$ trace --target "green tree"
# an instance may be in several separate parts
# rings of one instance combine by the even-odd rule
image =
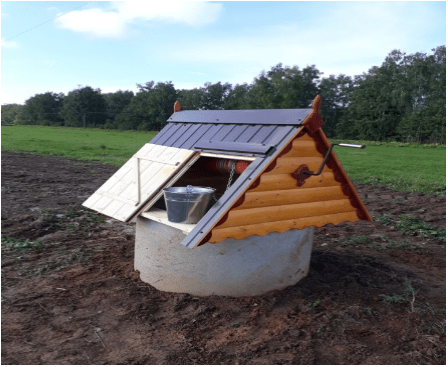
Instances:
[[[103,96],[100,89],[94,89],[88,86],[70,91],[63,101],[63,106],[59,115],[65,120],[65,126],[82,127],[98,127],[102,125],[106,122],[107,114],[107,110],[105,98]]]
[[[63,102],[64,95],[50,92],[47,92],[43,94],[37,94],[25,101],[25,104],[17,117],[17,123],[21,125],[58,125],[62,123],[62,120],[59,115]]]
[[[331,75],[328,77],[322,79],[319,84],[319,93],[322,99],[321,114],[324,122],[323,129],[327,136],[332,137],[335,135],[335,128],[342,116],[344,111],[348,105],[349,101],[349,96],[353,88],[353,81],[351,77],[343,74],[337,76]]]
[[[400,95],[400,64],[404,55],[399,50],[393,50],[386,58],[381,67],[373,67],[366,73],[360,76],[355,77],[355,87],[350,96],[350,104],[347,109],[341,122],[337,127],[337,132],[340,137],[370,140],[390,140],[398,138],[397,127],[402,115],[405,110],[404,102]]]
[[[402,140],[431,141],[445,141],[446,99],[446,49],[444,45],[433,50],[435,54],[428,56],[422,53],[407,55],[398,50],[393,50],[386,58],[381,67],[372,67],[366,74],[355,76],[355,86],[349,94],[349,104],[336,128],[339,137],[344,138],[375,140]]]
[[[1,106],[1,124],[4,125],[9,125],[14,123],[22,109],[23,109],[24,105],[16,104],[5,104]]]
[[[432,50],[434,53],[428,56],[426,54],[418,53],[410,56],[406,70],[406,74],[408,82],[405,95],[408,102],[407,107],[406,114],[400,123],[398,128],[403,140],[438,142],[446,142],[446,46],[441,46]]]
[[[268,109],[291,108],[309,108],[313,100],[319,91],[318,86],[319,75],[322,73],[313,65],[309,66],[301,70],[298,66],[289,67],[285,67],[280,63],[273,67],[268,72],[262,71],[252,84],[248,96],[248,105],[253,109]]]
[[[229,91],[222,108],[229,110],[245,109],[249,109],[248,95],[251,87],[245,83],[240,85],[238,84]]]
[[[134,93],[131,91],[122,91],[120,90],[114,93],[103,94],[106,104],[107,117],[109,126],[113,126],[113,123],[118,115],[130,104],[133,97],[134,97]]]
[[[221,84],[221,81],[214,84],[207,82],[202,89],[201,109],[206,110],[215,110],[222,109],[230,92],[232,88],[232,85],[228,83]]]
[[[144,84],[146,85],[137,84],[139,91],[128,106],[117,116],[116,121],[120,129],[127,130],[135,129],[151,131],[154,130],[160,130],[166,125],[166,121],[173,112],[173,106],[177,98],[177,93],[171,81],[164,83],[160,82],[156,84],[152,81]]]
[[[178,90],[177,92],[179,101],[181,104],[181,110],[197,110],[201,109],[202,105],[202,101],[203,91],[201,88],[195,88],[190,90],[186,89]]]

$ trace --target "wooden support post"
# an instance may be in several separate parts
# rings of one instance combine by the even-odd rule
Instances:
[[[138,206],[140,204],[141,200],[141,190],[140,185],[141,187],[140,180],[140,158],[136,158],[136,176],[137,194],[137,201],[135,205],[136,206]]]

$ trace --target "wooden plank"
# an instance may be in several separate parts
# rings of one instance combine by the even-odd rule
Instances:
[[[141,213],[140,216],[141,216],[148,219],[153,220],[168,226],[179,229],[183,232],[186,233],[190,233],[196,224],[175,223],[168,220],[167,213],[165,210],[163,210],[156,208],[151,208],[149,211]]]
[[[89,208],[92,208],[95,204],[97,202],[103,197],[97,193],[99,192],[94,192],[87,200],[86,199],[82,205]]]
[[[97,211],[101,212],[114,200],[110,198],[105,196],[102,196],[100,200],[98,200],[92,208],[93,209]]]
[[[213,243],[217,243],[229,238],[237,239],[242,239],[252,235],[262,236],[274,232],[282,233],[291,229],[298,229],[300,230],[312,226],[319,228],[327,224],[332,224],[336,225],[345,221],[354,222],[359,219],[355,211],[341,213],[324,215],[288,220],[241,226],[218,229],[216,228],[212,230],[212,236],[208,242]]]
[[[312,188],[300,188],[288,190],[281,190],[257,192],[250,191],[246,193],[244,202],[239,206],[231,210],[237,210],[261,207],[267,207],[281,205],[316,202],[331,200],[337,200],[346,198],[340,186],[332,186],[334,187]]]
[[[128,218],[130,214],[128,213],[132,213],[137,209],[135,208],[137,207],[126,204],[125,204],[114,214],[113,218],[117,219],[124,222]]]
[[[126,206],[131,204],[125,203],[122,201],[114,199],[104,210],[103,208],[102,214],[112,217],[121,209]]]
[[[263,191],[288,190],[298,188],[297,184],[297,180],[292,177],[291,174],[288,174],[279,174],[269,175],[265,174],[261,177],[259,185],[251,190],[256,192]],[[334,178],[332,171],[327,173],[323,173],[318,176],[312,176],[305,180],[305,183],[301,186],[302,188],[323,187],[340,185]]]
[[[120,196],[107,192],[103,192],[99,190],[95,193],[98,195],[100,195],[100,197],[106,197],[111,199],[120,201],[120,202],[135,206],[138,203],[134,200],[129,200]]]
[[[325,158],[319,157],[283,157],[283,156],[279,158],[278,157],[275,168],[272,171],[264,173],[264,175],[271,175],[285,173],[292,173],[296,171],[301,165],[307,165],[309,170],[316,173],[319,169],[324,159]],[[333,172],[326,164],[322,172]]]
[[[140,181],[140,158],[136,157],[136,179],[137,197],[137,205],[139,204],[141,200]]]
[[[343,199],[337,200],[326,201],[287,205],[273,206],[261,208],[254,208],[229,211],[227,220],[216,228],[236,227],[243,222],[246,225],[264,223],[315,216],[331,214],[335,214],[343,212],[356,211],[351,204],[349,199]]]

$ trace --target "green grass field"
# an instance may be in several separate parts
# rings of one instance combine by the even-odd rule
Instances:
[[[441,195],[446,195],[446,148],[439,146],[423,146],[393,143],[362,142],[368,146],[365,150],[336,147],[334,149],[346,171],[354,182],[376,185],[385,185],[396,190],[411,191]],[[156,132],[113,131],[57,127],[29,126],[2,126],[2,151],[31,152],[40,155],[53,155],[84,160],[97,161],[120,166],[126,162],[144,143],[148,142],[155,136]]]
[[[2,148],[3,151],[24,152],[32,152],[39,155],[53,155],[83,160],[96,161],[107,163],[117,166],[121,166],[146,143],[148,142],[155,136],[156,132],[144,132],[126,131],[126,132],[96,129],[69,128],[63,127],[28,126],[2,126],[1,136]]]

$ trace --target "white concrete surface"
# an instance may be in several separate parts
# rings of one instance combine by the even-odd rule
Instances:
[[[185,235],[179,230],[139,216],[136,224],[135,269],[140,271],[140,278],[161,291],[187,293],[198,296],[218,295],[233,296],[251,296],[260,295],[273,290],[278,290],[295,284],[308,273],[314,233],[314,226],[303,230],[292,230],[282,233],[273,233],[263,236],[251,236],[241,240],[228,239],[216,244],[207,243],[194,249],[187,248],[180,244]]]

